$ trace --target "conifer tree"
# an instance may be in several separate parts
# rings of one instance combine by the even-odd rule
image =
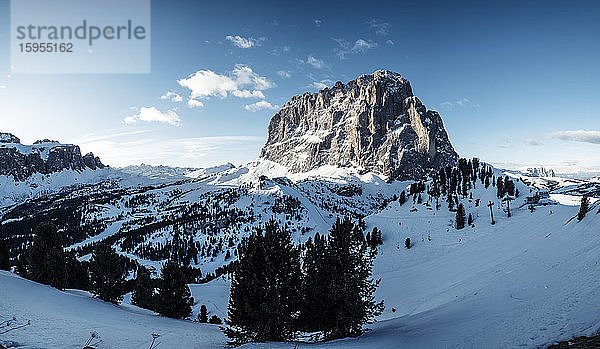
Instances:
[[[324,332],[327,339],[343,338],[350,336],[357,336],[361,334],[363,325],[371,322],[375,316],[381,313],[383,309],[383,302],[377,303],[373,295],[378,283],[371,279],[374,255],[370,253],[361,231],[347,217],[343,219],[338,218],[331,229],[327,241],[326,253],[330,272],[335,276],[329,279],[328,288],[329,292],[322,295],[329,298],[326,307],[321,310],[322,321],[320,330]]]
[[[464,228],[465,226],[465,221],[466,215],[464,206],[461,202],[461,204],[459,204],[456,214],[456,228],[459,229],[459,230]]]
[[[325,309],[329,309],[332,299],[329,293],[330,279],[335,277],[329,267],[330,260],[332,256],[328,251],[327,239],[316,233],[314,241],[310,237],[305,245],[303,262],[302,266],[304,272],[302,286],[303,299],[301,309],[299,323],[299,328],[306,332],[314,332],[323,330],[331,325],[331,318],[326,318],[323,312]]]
[[[406,196],[405,191],[402,191],[400,195],[398,200],[400,205],[403,205],[406,201]]]
[[[405,247],[408,249],[410,249],[411,245],[411,240],[410,238],[406,238],[405,243]]]
[[[470,227],[473,223],[473,218],[471,213],[469,213],[468,218],[468,224]]]
[[[33,243],[27,252],[26,264],[27,274],[31,280],[61,289],[65,287],[66,283],[66,266],[65,257],[62,244],[62,239],[55,226],[50,224],[45,224],[37,227],[34,232],[35,236]]]
[[[76,258],[74,253],[69,253],[66,258],[66,287],[74,289],[87,290],[89,289],[89,275],[87,267]]]
[[[90,271],[90,275],[91,289],[95,296],[104,301],[118,304],[122,299],[124,291],[125,277],[127,272],[124,264],[122,260],[112,247],[104,243],[100,243],[95,248],[92,254],[89,267]]]
[[[206,323],[208,322],[207,311],[206,305],[203,304],[201,307],[199,317],[199,322],[202,323]]]
[[[0,239],[0,270],[10,270],[11,262],[10,264],[9,252],[8,247],[5,240],[4,239]]]
[[[158,307],[157,311],[163,316],[179,319],[188,317],[191,313],[193,301],[190,290],[187,284],[185,274],[182,266],[177,262],[170,260],[161,267],[161,278],[157,294],[158,302]]]
[[[503,197],[505,192],[504,189],[503,179],[502,177],[498,177],[496,184],[497,188],[497,196],[498,198],[502,198]]]
[[[587,195],[583,195],[581,201],[580,208],[577,217],[579,221],[581,221],[589,211],[589,198]]]
[[[223,330],[230,340],[230,344],[241,344],[249,342],[284,341],[292,339],[297,329],[296,316],[299,309],[301,298],[298,293],[301,285],[300,258],[299,249],[293,244],[289,230],[285,227],[280,226],[272,219],[262,228],[255,229],[248,238],[243,238],[238,247],[238,259],[233,268],[228,311],[227,327]]]
[[[156,300],[154,292],[154,287],[149,270],[139,265],[136,277],[131,300],[133,304],[142,308],[153,310],[156,310]]]

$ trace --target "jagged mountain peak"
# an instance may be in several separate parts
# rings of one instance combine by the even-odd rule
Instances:
[[[8,133],[0,132],[0,143],[20,143],[20,139],[14,135],[10,133]]]
[[[90,152],[82,156],[79,146],[71,144],[64,144],[46,139],[37,141],[32,145],[27,145],[21,144],[19,138],[9,133],[0,133],[0,175],[11,176],[18,181],[23,181],[35,173],[48,174],[68,170],[81,171],[88,168],[93,170],[106,167],[100,159]]]
[[[413,94],[410,82],[397,73],[386,70],[378,70],[371,74],[365,74],[345,84],[338,81],[333,87],[323,89],[316,93],[307,93],[294,97],[273,116],[269,125],[267,142],[261,151],[260,157],[282,164],[295,172],[305,172],[323,165],[332,165],[342,167],[351,166],[383,174],[393,179],[412,179],[419,178],[437,168],[455,163],[458,157],[448,138],[439,114],[426,108]]]

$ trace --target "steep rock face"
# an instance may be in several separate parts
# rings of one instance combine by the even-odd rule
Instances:
[[[100,160],[91,153],[82,156],[79,146],[67,144],[61,144],[55,141],[45,140],[37,141],[32,145],[25,145],[21,144],[19,139],[13,135],[8,133],[0,133],[0,175],[12,176],[15,180],[20,181],[24,180],[35,173],[47,174],[57,172],[68,169],[80,171],[89,168],[93,170],[106,167]]]
[[[261,151],[260,157],[277,162],[296,172],[304,172],[323,165],[352,166],[386,175],[393,179],[413,179],[420,178],[433,170],[456,162],[458,156],[449,140],[438,112],[428,110],[413,93],[409,82],[396,73],[388,71],[376,71],[345,84],[338,82],[331,88],[326,88],[315,94],[307,93],[294,97],[273,116],[268,127],[268,141]]]

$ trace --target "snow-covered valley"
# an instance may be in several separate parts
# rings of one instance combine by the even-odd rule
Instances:
[[[531,210],[528,205],[521,205],[527,196],[539,189],[527,186],[517,174],[494,169],[494,176],[508,175],[515,179],[520,196],[511,203],[511,217],[507,217],[506,203],[497,198],[495,186],[486,187],[478,180],[467,196],[457,196],[473,219],[473,225],[457,231],[454,225],[455,211],[450,211],[443,196],[436,210],[436,199],[423,192],[420,204],[417,193],[402,205],[392,197],[407,189],[411,182],[388,182],[379,175],[332,167],[323,167],[307,173],[295,174],[272,162],[260,160],[241,167],[229,168],[192,179],[166,179],[154,173],[149,180],[135,174],[115,175],[101,183],[69,190],[54,188],[56,193],[12,203],[3,209],[2,224],[7,227],[35,221],[35,215],[23,208],[35,204],[39,212],[49,212],[75,198],[86,200],[87,204],[73,209],[82,222],[105,222],[95,230],[82,230],[69,249],[79,249],[79,258],[84,260],[90,257],[85,247],[93,242],[110,241],[120,253],[158,271],[164,257],[142,254],[140,247],[160,246],[173,241],[181,209],[194,204],[214,203],[233,213],[216,220],[203,214],[202,206],[196,213],[201,217],[185,234],[203,246],[214,245],[214,236],[223,240],[222,247],[200,255],[191,265],[200,269],[205,276],[236,258],[224,256],[237,242],[253,226],[274,217],[291,224],[294,242],[302,243],[317,232],[326,233],[338,215],[364,216],[367,232],[376,227],[384,233],[374,267],[374,278],[382,280],[375,297],[385,302],[385,310],[361,337],[316,344],[301,343],[300,347],[439,348],[471,348],[540,347],[577,336],[597,333],[600,328],[600,306],[596,300],[600,290],[595,278],[600,272],[599,203],[592,203],[589,214],[580,222],[576,218],[579,198],[560,188],[550,195],[557,202]],[[127,296],[121,306],[110,305],[79,291],[59,291],[2,271],[0,275],[0,296],[1,322],[14,316],[20,321],[30,320],[32,325],[0,335],[0,343],[26,348],[81,348],[93,330],[103,339],[96,348],[148,348],[152,333],[160,334],[161,348],[225,347],[226,339],[217,326],[164,318],[131,305]],[[226,318],[229,284],[226,274],[206,283],[189,285],[195,301],[191,318],[196,319],[201,303],[207,306],[209,314]],[[247,344],[251,347],[294,347],[289,343]],[[129,245],[124,243],[132,231],[144,238]],[[156,230],[140,231],[145,224],[158,224]],[[490,201],[496,225],[490,225]],[[406,237],[413,241],[410,250],[404,247]]]

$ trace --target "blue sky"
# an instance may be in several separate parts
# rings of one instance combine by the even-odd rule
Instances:
[[[545,2],[431,2],[293,2],[246,2],[152,1],[151,74],[49,75],[10,75],[9,1],[0,0],[0,69],[0,130],[15,133],[26,144],[44,137],[81,145],[83,151],[92,151],[112,166],[141,163],[201,167],[230,161],[239,164],[255,159],[266,138],[266,126],[278,107],[295,95],[341,81],[345,82],[378,69],[395,70],[411,81],[415,93],[429,109],[439,110],[455,148],[463,156],[478,156],[484,160],[508,167],[546,165],[563,172],[600,171],[600,39],[600,4],[581,1],[549,5]]]

